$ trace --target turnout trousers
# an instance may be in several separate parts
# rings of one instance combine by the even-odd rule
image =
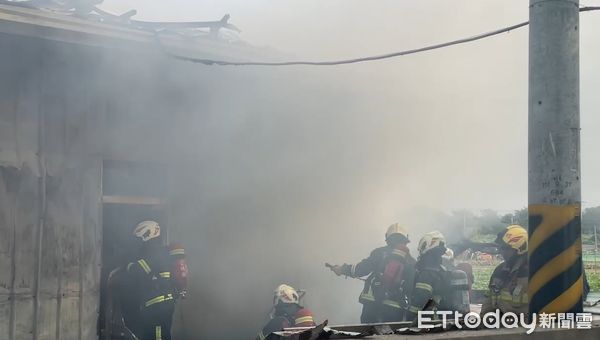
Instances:
[[[171,333],[172,319],[174,311],[174,305],[170,303],[151,310],[144,310],[142,313],[142,336],[141,340],[171,340]]]

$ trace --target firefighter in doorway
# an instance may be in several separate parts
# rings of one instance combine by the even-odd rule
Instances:
[[[153,221],[145,221],[138,224],[133,233],[143,244],[137,261],[128,264],[126,268],[126,293],[130,298],[131,308],[137,311],[139,323],[134,332],[143,340],[171,340],[171,326],[175,303],[177,285],[172,276],[172,266],[173,260],[168,249],[163,246],[159,223]],[[177,248],[176,256],[183,256],[182,249]]]
[[[388,227],[386,234],[386,246],[378,248],[372,251],[369,257],[354,265],[346,264],[339,266],[327,266],[338,276],[343,275],[358,278],[367,276],[363,290],[358,300],[363,306],[360,323],[394,322],[403,320],[407,304],[407,297],[410,296],[415,270],[415,260],[410,254],[407,246],[409,242],[407,230],[396,222]]]

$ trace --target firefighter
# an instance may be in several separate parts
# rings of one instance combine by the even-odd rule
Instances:
[[[454,253],[452,249],[448,248],[446,248],[446,252],[442,255],[442,264],[446,269],[451,270],[456,268],[455,261]]]
[[[528,286],[528,261],[527,257],[528,243],[528,231],[519,225],[511,225],[499,233],[495,241],[504,260],[504,261],[496,267],[490,279],[489,286],[481,311],[481,315],[498,310],[502,313],[512,312],[515,313],[528,313],[528,298],[527,294]]]
[[[138,224],[134,230],[134,234],[143,244],[137,261],[128,264],[126,269],[128,284],[128,292],[139,313],[140,325],[138,332],[141,340],[171,340],[171,330],[172,316],[174,312],[175,284],[171,277],[172,260],[168,249],[162,245],[162,241],[159,224],[154,221],[145,221]]]
[[[178,297],[185,300],[187,293],[188,280],[189,272],[187,263],[186,259],[185,250],[183,246],[180,242],[175,242],[170,244],[168,248],[172,263],[171,266],[171,273],[175,291]]]
[[[455,272],[455,280],[457,276],[463,276],[459,272],[461,271],[465,273],[467,280],[467,286],[466,286],[469,299],[470,303],[472,296],[472,286],[474,281],[474,277],[472,267],[469,263],[463,262],[456,263],[456,259],[455,254],[453,250],[447,247],[446,253],[442,256],[442,264],[447,271]]]
[[[363,306],[361,317],[361,323],[395,322],[403,320],[407,306],[407,301],[413,281],[416,261],[411,255],[407,246],[409,242],[407,230],[396,222],[388,227],[385,237],[387,245],[373,250],[369,257],[354,265],[349,264],[330,266],[331,270],[338,276],[343,275],[355,278],[367,277],[363,290],[358,300]]]
[[[407,316],[407,320],[415,320],[419,312],[424,310],[457,311],[468,312],[468,304],[469,306],[466,273],[456,270],[447,270],[442,265],[442,258],[447,250],[444,235],[438,231],[434,231],[425,234],[419,242],[418,247],[419,256],[416,266],[416,274],[408,311]],[[455,279],[456,274],[460,274],[460,280]],[[461,297],[461,301],[456,301],[455,296]],[[455,281],[457,286],[453,287]]]
[[[283,330],[284,328],[295,327],[314,327],[315,324],[312,312],[308,309],[300,305],[300,294],[292,287],[285,284],[281,284],[274,290],[273,309],[270,320],[258,334],[256,340],[264,340],[270,333]]]
[[[473,269],[471,264],[467,262],[460,262],[455,265],[457,270],[463,271],[466,274],[467,278],[467,284],[469,299],[471,302],[472,298],[472,289],[474,281],[475,277],[474,279]]]

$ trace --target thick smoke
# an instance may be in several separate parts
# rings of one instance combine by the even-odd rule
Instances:
[[[176,330],[188,338],[237,339],[251,337],[266,322],[273,288],[284,282],[308,291],[305,301],[319,320],[329,319],[331,323],[357,323],[361,307],[357,301],[362,282],[336,277],[323,267],[324,262],[355,262],[368,255],[370,249],[382,245],[385,228],[396,220],[409,226],[414,244],[425,230],[446,228],[413,213],[416,206],[445,211],[463,208],[511,209],[526,206],[527,136],[527,29],[478,43],[380,63],[326,68],[225,68],[201,66],[166,60],[124,68],[122,78],[138,77],[136,90],[120,89],[134,104],[124,110],[138,116],[143,125],[147,114],[164,121],[160,139],[145,144],[121,139],[122,144],[135,144],[140,154],[171,159],[174,165],[170,206],[172,235],[185,241],[192,273],[190,298],[182,304],[183,315],[176,315]],[[245,29],[244,39],[267,44],[298,56],[327,58],[369,54],[416,47],[469,35],[526,20],[527,6],[520,1],[492,1],[477,5],[472,1],[421,1],[401,4],[394,0],[371,3],[347,1],[304,1],[287,4],[259,4],[254,7],[230,1],[233,22]],[[600,162],[584,149],[592,143],[591,124],[598,124],[589,113],[597,102],[590,94],[595,81],[586,72],[598,74],[591,62],[600,49],[589,33],[599,24],[582,17],[582,102],[584,173],[590,173]],[[154,8],[154,19],[193,19],[186,5],[206,14],[202,6],[226,6],[227,2],[178,2],[159,9],[171,17],[162,18]],[[121,6],[137,7],[142,14],[145,4],[121,1]],[[154,105],[158,94],[163,105]],[[588,186],[595,181],[586,175]]]

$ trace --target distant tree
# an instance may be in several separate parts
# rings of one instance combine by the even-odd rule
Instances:
[[[424,207],[411,210],[409,225],[414,228],[416,234],[427,231],[438,230],[445,234],[448,243],[457,242],[465,238],[482,241],[489,241],[494,239],[497,233],[510,224],[518,224],[528,229],[528,209],[525,207],[501,216],[497,211],[490,209],[483,210],[477,213],[470,210],[459,210],[453,211],[449,214],[438,210]],[[584,219],[584,229],[593,231],[593,224],[596,223],[600,228],[600,207],[587,209],[585,212]]]
[[[503,215],[500,220],[501,222],[506,224],[510,224],[514,223],[515,216],[513,213],[509,213],[504,215]]]
[[[528,219],[529,219],[527,206],[524,208],[520,209],[508,214],[503,215],[501,219],[501,222],[507,225],[510,224],[517,224],[522,226],[527,229],[528,227]]]
[[[480,231],[483,234],[497,234],[505,225],[496,211],[489,209],[487,209],[482,211],[479,217]]]
[[[519,224],[527,229],[529,225],[529,218],[528,209],[529,208],[525,207],[519,210],[515,210],[515,223]]]
[[[452,212],[447,221],[448,229],[451,232],[447,238],[458,240],[467,237],[473,233],[478,231],[477,217],[472,211],[466,210],[458,210]]]
[[[594,230],[594,226],[598,226],[597,227],[600,232],[600,206],[594,207],[587,208],[583,211],[582,216],[582,232],[585,233],[593,234]]]

